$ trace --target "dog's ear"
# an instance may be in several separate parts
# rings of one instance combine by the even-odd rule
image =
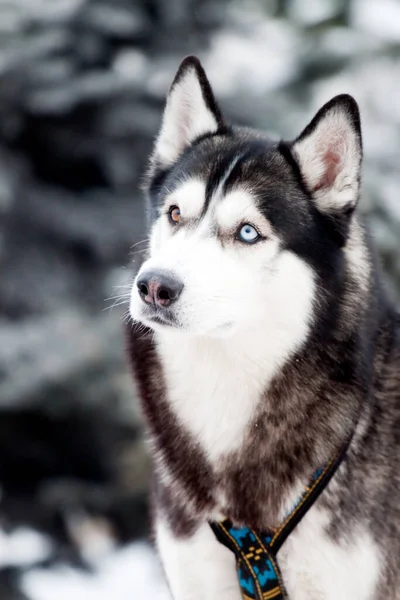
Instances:
[[[222,115],[214,97],[212,89],[200,61],[196,57],[188,56],[181,64],[170,89],[167,99],[160,132],[155,144],[153,158],[161,167],[167,167],[173,163],[186,148],[192,144],[195,139],[201,136],[214,133],[224,127]]]
[[[362,154],[362,142],[359,110],[356,102],[350,95],[339,95],[323,106],[303,132],[292,145],[292,151],[298,163],[305,184],[315,201],[319,210],[324,213],[343,214],[350,214],[356,206],[359,195]]]

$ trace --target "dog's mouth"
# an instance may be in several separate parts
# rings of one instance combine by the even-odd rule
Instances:
[[[172,312],[167,312],[154,310],[150,312],[146,312],[143,316],[145,320],[151,324],[155,324],[168,327],[173,327],[177,328],[180,327],[180,324]]]
[[[175,310],[167,307],[163,308],[155,306],[145,306],[141,305],[140,311],[137,311],[134,317],[136,321],[141,322],[146,326],[155,331],[170,330],[185,332],[189,335],[199,336],[224,337],[231,335],[235,329],[235,322],[232,320],[227,320],[221,323],[211,326],[202,327],[201,322],[187,323],[183,323],[177,316]]]

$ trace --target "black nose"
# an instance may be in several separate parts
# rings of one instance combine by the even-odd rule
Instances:
[[[149,270],[141,274],[137,281],[137,286],[139,294],[145,303],[161,307],[168,307],[179,298],[184,286],[182,282],[174,276],[162,271],[153,271]]]

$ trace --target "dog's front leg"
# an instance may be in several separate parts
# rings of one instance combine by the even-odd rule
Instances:
[[[234,555],[225,547],[217,541],[208,523],[201,523],[190,535],[178,537],[171,529],[166,520],[160,514],[156,520],[156,541],[166,575],[174,600],[242,600],[236,571]]]

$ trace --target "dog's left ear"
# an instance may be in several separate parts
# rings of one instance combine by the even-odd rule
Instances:
[[[292,145],[292,151],[298,163],[305,184],[314,199],[319,210],[324,213],[343,214],[350,214],[356,206],[359,195],[362,154],[362,142],[359,110],[356,102],[350,95],[339,95],[323,106],[311,122]]]
[[[221,112],[215,100],[213,92],[204,70],[199,60],[193,56],[188,56],[181,64],[170,89],[167,99],[160,132],[155,144],[153,159],[159,166],[167,167],[175,162],[182,152],[201,136],[214,133],[223,128],[224,124]]]

